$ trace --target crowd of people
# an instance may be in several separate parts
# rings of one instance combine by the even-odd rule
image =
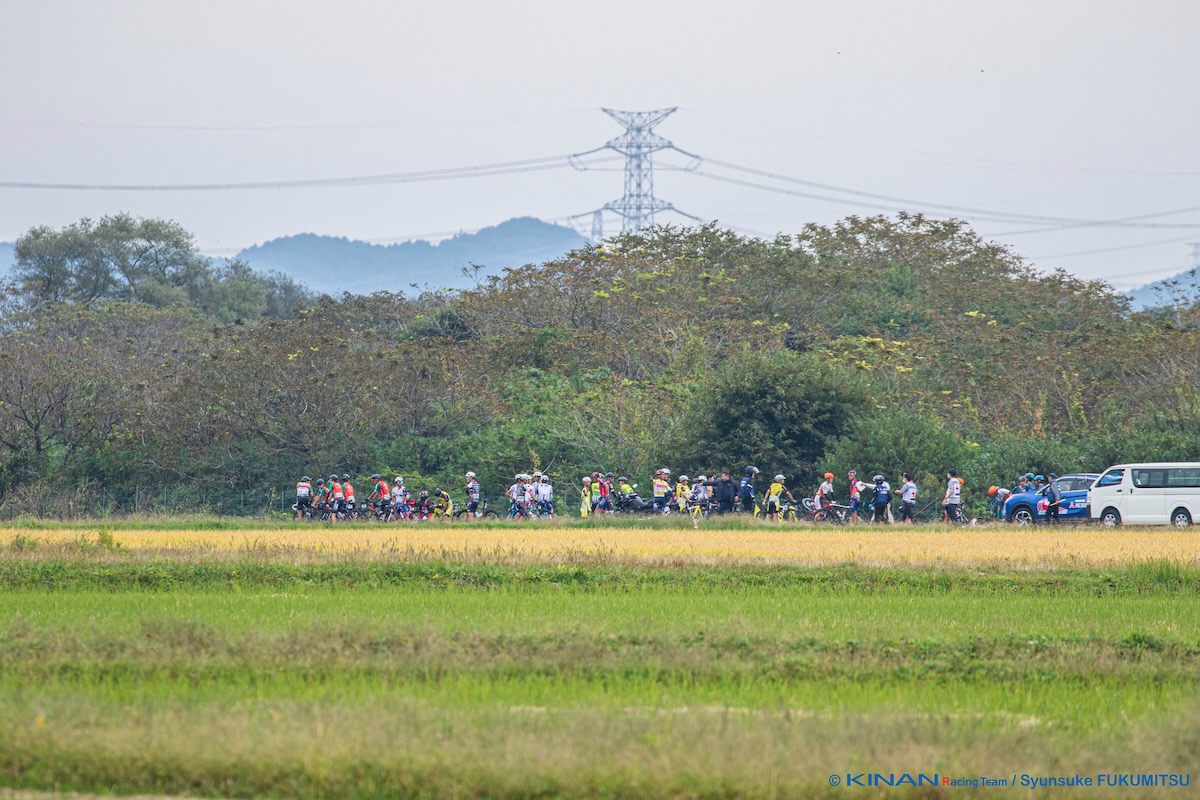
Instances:
[[[665,514],[684,513],[697,517],[739,511],[763,516],[770,521],[805,516],[820,518],[820,513],[844,512],[849,522],[889,523],[896,520],[892,507],[897,500],[899,522],[913,524],[916,518],[918,489],[912,474],[904,471],[899,489],[894,490],[883,474],[875,474],[869,482],[860,479],[854,469],[848,472],[843,490],[833,473],[827,471],[811,500],[798,503],[783,474],[776,474],[761,494],[755,485],[760,469],[748,465],[737,481],[728,470],[692,478],[685,474],[672,478],[671,470],[663,467],[655,472],[650,500],[643,500],[627,477],[597,471],[582,477],[578,492],[580,517],[605,516],[622,511]],[[402,476],[395,476],[391,484],[377,472],[369,477],[370,492],[360,508],[349,473],[313,481],[306,475],[297,483],[296,519],[316,513],[334,520],[370,514],[380,518],[415,521],[454,516],[455,508],[451,495],[440,487],[411,494]],[[513,519],[554,517],[556,511],[554,487],[547,473],[517,473],[506,494],[509,504],[507,516]],[[945,495],[941,498],[944,521],[955,523],[964,521],[962,505],[964,483],[952,468],[946,472]],[[463,476],[467,500],[462,511],[469,521],[480,516],[481,488],[475,472],[469,471]],[[1014,492],[1039,489],[1044,478],[1029,472],[1013,490],[991,486],[987,492],[993,505],[998,503],[1002,515],[1004,500]],[[837,503],[844,495],[847,505]]]

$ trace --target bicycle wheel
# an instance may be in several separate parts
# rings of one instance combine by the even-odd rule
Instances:
[[[794,522],[798,521],[798,516],[794,508],[788,506],[782,513],[782,520],[789,522]]]
[[[488,520],[499,520],[500,516],[497,512],[491,509],[487,509],[480,513],[476,514],[477,518],[482,518]]]

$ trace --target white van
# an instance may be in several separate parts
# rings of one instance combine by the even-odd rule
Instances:
[[[1102,473],[1089,490],[1088,496],[1091,518],[1111,527],[1122,524],[1141,525],[1173,524],[1178,527],[1186,527],[1200,516],[1200,462],[1177,462],[1173,463],[1139,463],[1113,466]]]

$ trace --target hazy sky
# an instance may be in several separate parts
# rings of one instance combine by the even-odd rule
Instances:
[[[642,110],[679,106],[657,131],[680,147],[713,159],[846,189],[926,203],[1063,220],[1134,220],[1145,227],[986,220],[972,223],[984,235],[1010,243],[1042,268],[1057,266],[1125,289],[1188,266],[1192,241],[1200,242],[1200,4],[1183,0],[991,2],[778,2],[694,0],[687,2],[413,2],[0,0],[0,182],[161,185],[285,181],[432,170],[556,156],[592,149],[621,131],[599,108]],[[12,240],[35,224],[59,225],[119,211],[174,219],[195,233],[205,251],[222,255],[274,237],[306,231],[379,241],[483,227],[520,214],[556,219],[594,209],[622,194],[620,171],[550,171],[364,187],[140,192],[0,188],[0,240]],[[921,209],[916,203],[879,200],[730,171],[707,162],[697,173],[657,171],[656,194],[685,211],[748,232],[768,234],[877,211],[857,203]],[[722,183],[714,175],[843,200],[832,202]]]

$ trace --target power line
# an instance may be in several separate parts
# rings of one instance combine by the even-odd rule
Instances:
[[[1200,229],[1200,224],[1146,223],[1136,222],[1140,220],[1181,214],[1200,210],[1200,206],[1195,206],[1112,220],[1093,220],[1025,214],[937,203],[876,193],[796,178],[715,159],[707,158],[706,163],[778,181],[811,187],[870,199],[909,204],[922,208],[934,209],[960,213],[979,219],[989,218],[991,222],[1006,220],[1015,222],[1042,223],[1056,226],[1060,229],[1072,227],[1124,227],[1141,228]],[[836,197],[800,194],[813,199],[834,202],[840,202]],[[913,209],[863,204],[883,210],[909,210]],[[711,173],[697,172],[701,175],[719,180],[724,179]],[[1014,231],[1010,235],[1035,231]],[[752,184],[757,188],[767,188],[760,185]],[[743,185],[753,185],[747,182]]]
[[[354,187],[492,176],[567,168],[569,155],[550,157],[446,169],[345,177],[246,182],[171,184],[97,184],[0,181],[0,188],[42,190],[151,192],[156,191],[225,191],[279,189]]]

